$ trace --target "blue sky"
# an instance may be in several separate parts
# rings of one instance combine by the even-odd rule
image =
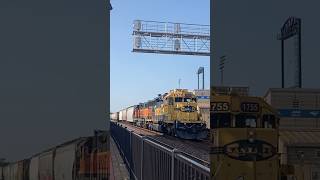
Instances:
[[[181,79],[181,88],[185,88],[193,90],[197,88],[197,78],[196,71],[201,66],[205,67],[205,88],[209,88],[210,76],[210,68],[209,57],[203,56],[192,56],[170,55],[154,54],[132,53],[132,24],[135,19],[160,21],[169,22],[175,22],[210,25],[210,0],[204,0],[199,1],[189,0],[111,0],[113,8],[111,12],[111,69],[110,102],[111,112],[117,111],[123,108],[153,99],[158,94],[166,92],[171,89],[178,88],[178,80]]]

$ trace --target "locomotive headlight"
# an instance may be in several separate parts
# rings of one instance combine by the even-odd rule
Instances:
[[[253,136],[254,134],[253,130],[252,132],[251,130],[249,133],[249,136]]]
[[[250,143],[253,143],[254,141],[254,132],[253,131],[249,131],[249,134],[248,132],[249,137],[248,138],[250,139],[248,139]]]

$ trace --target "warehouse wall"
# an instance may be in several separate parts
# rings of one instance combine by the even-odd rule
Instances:
[[[275,108],[279,111],[281,119],[280,122],[280,126],[283,128],[320,128],[320,89],[292,89],[288,88],[286,89],[270,89],[265,96],[265,100]]]

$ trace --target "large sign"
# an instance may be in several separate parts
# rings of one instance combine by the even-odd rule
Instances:
[[[229,157],[233,159],[244,161],[259,161],[268,159],[272,157],[276,154],[276,148],[272,145],[264,141],[260,140],[253,140],[255,141],[251,142],[248,140],[238,140],[240,141],[235,141],[231,143],[224,146],[224,153]]]
[[[278,40],[281,40],[281,66],[282,88],[284,88],[285,84],[285,67],[285,51],[284,44],[285,40],[294,36],[297,35],[297,40],[296,45],[297,43],[297,48],[295,48],[295,54],[297,58],[296,59],[297,61],[294,66],[294,72],[295,72],[293,76],[295,83],[293,87],[297,87],[301,88],[302,86],[302,82],[301,61],[301,19],[299,18],[293,17],[289,17],[284,24],[281,29],[280,35],[279,33],[278,36]]]
[[[305,110],[289,109],[279,109],[278,111],[280,116],[283,117],[290,117],[295,118],[293,117],[308,118],[320,118],[320,110]]]
[[[289,38],[297,34],[298,33],[299,33],[301,23],[301,19],[293,17],[289,17],[284,24],[281,29],[281,34],[279,35],[279,39],[280,39],[284,40]]]

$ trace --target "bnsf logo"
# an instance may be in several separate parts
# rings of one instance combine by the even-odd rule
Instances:
[[[258,140],[253,141],[255,142],[250,142],[247,140],[241,140],[230,143],[224,146],[224,153],[231,158],[238,160],[245,161],[259,161],[268,159],[272,157],[276,154],[276,148],[272,145],[264,141]]]

